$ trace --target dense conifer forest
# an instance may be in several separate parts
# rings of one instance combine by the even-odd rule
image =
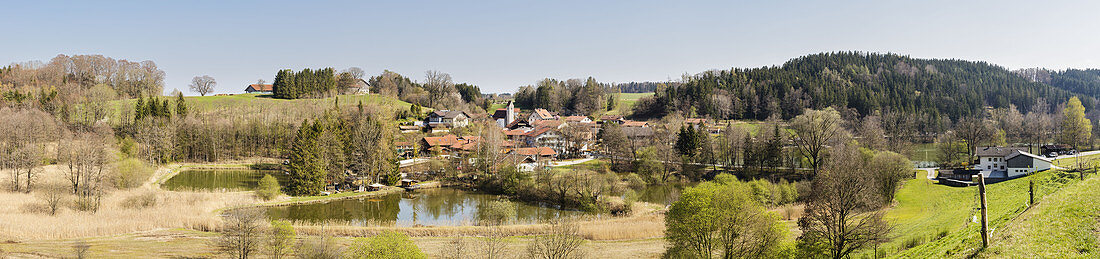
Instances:
[[[681,85],[660,88],[654,97],[639,100],[634,109],[634,116],[639,118],[658,117],[674,112],[720,119],[751,119],[762,120],[773,118],[788,119],[798,115],[806,108],[820,109],[830,107],[853,110],[862,116],[877,112],[916,115],[929,121],[957,120],[961,118],[979,115],[986,107],[1003,108],[1013,105],[1025,113],[1042,103],[1059,103],[1078,93],[1085,107],[1091,110],[1096,101],[1086,90],[1073,91],[1070,82],[1061,87],[1054,87],[1022,77],[1002,67],[985,62],[948,59],[919,59],[901,55],[857,52],[834,52],[809,55],[793,59],[780,66],[709,71],[692,76]],[[1043,104],[1044,109],[1054,109]]]

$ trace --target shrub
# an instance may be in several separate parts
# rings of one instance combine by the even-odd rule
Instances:
[[[420,258],[427,258],[408,236],[402,233],[389,231],[386,231],[378,235],[357,241],[352,250],[351,258],[372,259],[395,258],[407,259]]]
[[[146,208],[153,207],[157,205],[158,198],[157,193],[151,192],[144,193],[128,197],[122,200],[119,206],[124,208],[137,209],[141,209]]]
[[[140,160],[135,158],[128,158],[120,161],[116,164],[116,174],[114,178],[115,186],[120,189],[127,189],[139,186],[148,179],[152,175],[153,169]]]
[[[581,251],[580,246],[585,242],[584,238],[580,237],[577,225],[571,222],[567,222],[563,220],[556,220],[550,227],[547,233],[535,236],[531,243],[527,246],[528,258],[559,258],[563,259],[572,258],[584,258],[585,254]]]
[[[271,221],[271,227],[268,238],[267,247],[273,258],[283,258],[287,255],[293,252],[291,246],[292,242],[296,235],[294,228],[288,221],[284,220]]]
[[[47,188],[38,194],[39,197],[44,203],[48,213],[51,215],[56,215],[60,208],[64,200],[65,195],[67,190],[63,188],[57,187],[53,187],[51,188]]]
[[[257,189],[254,193],[263,200],[270,200],[281,195],[281,188],[277,180],[271,174],[266,174],[260,181]]]
[[[331,237],[327,236],[321,236],[301,241],[296,254],[297,258],[320,259],[337,259],[342,258],[343,250],[335,243]]]
[[[637,174],[633,173],[626,175],[622,179],[627,182],[629,187],[635,189],[637,189],[645,187],[646,183],[645,181],[642,177]]]
[[[477,216],[480,225],[500,225],[507,222],[516,217],[516,209],[515,205],[509,202],[500,200],[498,200],[479,204]]]
[[[86,241],[82,240],[78,240],[73,243],[72,249],[73,247],[74,257],[78,259],[83,259],[88,257],[88,252],[90,248],[90,246]]]

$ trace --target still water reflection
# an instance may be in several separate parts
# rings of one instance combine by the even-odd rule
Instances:
[[[280,171],[270,171],[248,170],[218,169],[208,170],[204,169],[202,170],[186,170],[179,173],[165,182],[162,187],[169,190],[179,191],[202,190],[217,190],[240,191],[253,190],[257,187],[260,180],[266,174],[270,174],[274,176],[282,183],[284,176]]]
[[[267,214],[269,218],[315,223],[329,222],[356,225],[374,225],[407,227],[412,226],[441,226],[476,225],[478,205],[499,199],[494,195],[482,194],[447,188],[419,190],[371,198],[340,200],[322,203],[306,204],[267,208]],[[508,202],[516,207],[516,216],[513,220],[517,224],[533,223],[563,217],[577,216],[587,214],[579,211],[562,210],[519,202]]]

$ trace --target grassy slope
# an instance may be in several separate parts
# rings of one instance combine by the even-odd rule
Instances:
[[[888,211],[887,217],[895,227],[893,240],[879,249],[894,257],[907,258],[952,258],[967,257],[976,253],[981,245],[980,224],[972,222],[973,216],[978,215],[978,202],[977,187],[951,187],[933,184],[925,178],[919,177],[908,182],[897,194],[897,205]],[[1040,199],[1048,194],[1054,193],[1067,184],[1076,181],[1071,179],[1072,175],[1056,171],[1045,171],[1023,178],[987,185],[988,218],[994,233],[1025,210],[1028,199],[1028,181],[1035,181],[1036,199]],[[915,246],[906,250],[902,250],[908,246]]]
[[[1009,224],[1003,231],[995,232],[992,238],[994,244],[981,255],[988,257],[1022,258],[1029,257],[1055,258],[1100,257],[1100,206],[1100,178],[1094,176],[1088,180],[1068,187],[1050,196]]]
[[[605,114],[610,115],[629,115],[631,111],[633,106],[637,100],[643,97],[652,96],[656,93],[621,93],[618,98],[619,104],[612,110],[605,113]]]
[[[408,109],[410,104],[392,97],[379,95],[343,95],[332,98],[314,99],[303,99],[287,100],[271,98],[270,95],[246,94],[238,94],[230,96],[197,96],[185,97],[190,112],[232,117],[245,116],[240,113],[252,113],[263,112],[283,114],[298,117],[305,115],[310,115],[331,107],[336,103],[337,99],[340,106],[355,106],[361,101],[366,106],[376,106],[391,110],[402,109]],[[136,99],[113,101],[112,121],[117,121],[117,117],[125,105],[131,111]],[[175,109],[174,97],[166,97],[172,101],[171,108]]]

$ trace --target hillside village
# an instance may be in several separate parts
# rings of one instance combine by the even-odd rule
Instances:
[[[15,0],[0,7],[8,38],[0,47],[0,258],[224,258],[397,259],[766,258],[770,259],[937,258],[1100,258],[1100,69],[1095,68],[1100,44],[1095,1],[939,2],[913,1],[820,2],[554,1],[518,2],[442,1],[107,1],[53,3]]]

